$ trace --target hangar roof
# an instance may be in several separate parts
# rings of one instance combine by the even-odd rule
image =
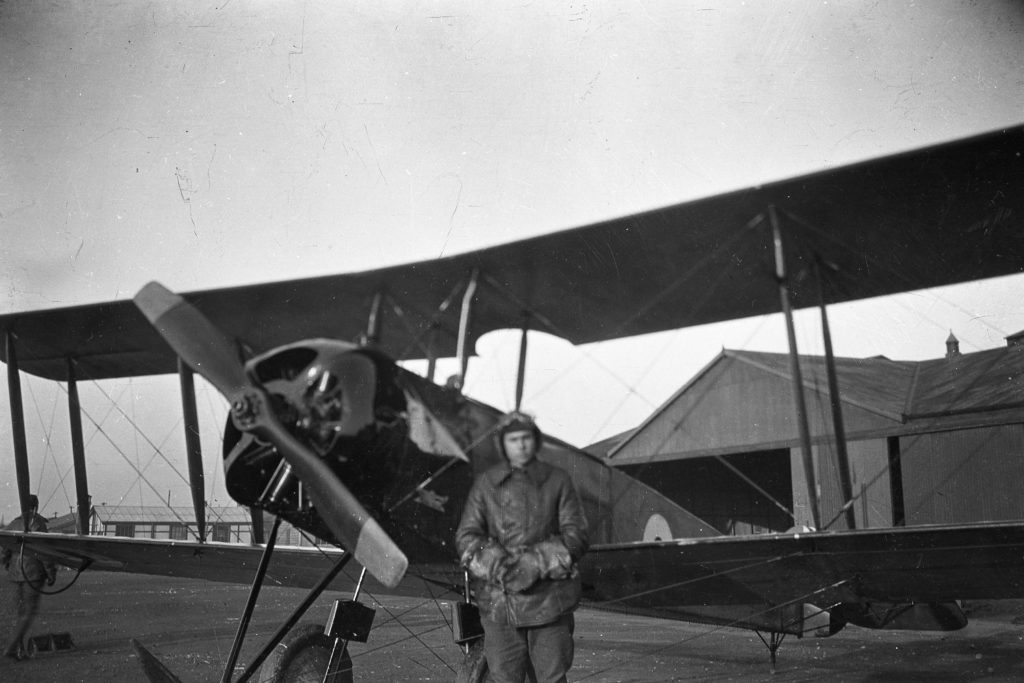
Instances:
[[[836,358],[837,379],[844,401],[883,413],[905,422],[917,418],[1022,406],[1024,402],[1024,347],[1004,347],[924,361],[894,361],[881,356],[861,359],[853,358]],[[788,378],[791,374],[788,354],[725,350],[723,354]],[[800,356],[804,387],[827,392],[825,359],[821,356]]]
[[[836,372],[843,403],[856,406],[904,425],[950,417],[984,413],[1024,407],[1024,344],[1010,346],[963,354],[955,353],[943,358],[921,361],[894,361],[882,356],[867,358],[836,358]],[[637,428],[590,446],[591,452],[610,457],[620,451],[653,420],[664,413],[703,376],[724,361],[737,361],[791,381],[792,376],[789,354],[724,349],[716,358]],[[824,356],[799,356],[804,388],[821,393],[827,393],[827,371]]]
[[[894,419],[899,420],[903,414],[909,392],[914,383],[916,363],[911,361],[893,361],[881,356],[863,359],[839,357],[835,359],[837,377],[844,403],[851,403]],[[789,354],[730,350],[723,350],[722,357],[730,357],[788,379],[792,377]],[[800,356],[802,379],[806,388],[827,393],[827,371],[824,356]]]
[[[1024,346],[1011,346],[955,356],[948,358],[919,362],[917,369],[917,378],[909,397],[907,419],[1020,406],[1024,403]]]

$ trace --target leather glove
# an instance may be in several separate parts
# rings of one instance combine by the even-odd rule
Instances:
[[[552,538],[536,544],[534,549],[540,559],[541,569],[541,578],[556,580],[564,579],[570,576],[575,568],[570,552],[562,540],[558,538]]]
[[[472,577],[490,583],[497,583],[500,576],[500,569],[508,554],[504,547],[493,539],[489,539],[487,543],[476,550],[464,563]]]
[[[528,547],[510,556],[504,564],[501,582],[506,591],[515,593],[527,590],[543,577],[543,559],[534,547]]]

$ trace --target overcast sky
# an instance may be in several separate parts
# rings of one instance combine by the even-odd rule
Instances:
[[[0,311],[9,312],[127,298],[152,278],[181,291],[357,270],[446,255],[1024,122],[1024,5],[1018,2],[618,2],[596,3],[352,2],[28,2],[0,2]],[[724,347],[783,351],[783,323],[772,316],[576,350],[553,338],[535,340],[526,402],[548,430],[582,445],[635,425]],[[1002,345],[1002,337],[1024,328],[1020,277],[837,307],[833,322],[837,354],[936,358],[951,329],[967,351]],[[146,441],[134,435],[115,449],[87,418],[91,483],[95,502],[151,503],[155,497],[189,501],[180,481],[141,484],[129,463],[143,470],[158,446],[183,471],[181,427],[175,414]],[[33,483],[53,511],[65,512],[73,495],[65,413],[61,388],[26,380]],[[501,333],[482,339],[467,382],[469,392],[507,409],[512,401],[517,338]],[[164,410],[146,402],[144,388],[174,387],[146,381],[87,390],[121,400],[121,410],[93,407],[103,430]],[[0,456],[0,514],[17,514],[13,463]],[[7,394],[0,391],[0,453],[11,445]],[[801,351],[821,352],[814,326],[802,320]],[[211,418],[206,457],[214,466],[220,417]],[[214,395],[206,399],[211,414],[220,408]]]

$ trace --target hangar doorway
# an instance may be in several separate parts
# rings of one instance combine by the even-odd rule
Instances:
[[[657,490],[727,535],[745,535],[787,531],[793,526],[793,518],[780,508],[793,509],[793,499],[790,450],[785,448],[718,456],[695,457],[619,466],[621,470]],[[749,482],[732,470],[729,465],[741,472]]]

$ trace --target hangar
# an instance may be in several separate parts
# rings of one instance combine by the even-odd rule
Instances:
[[[884,357],[836,359],[835,365],[848,448],[856,524],[858,528],[1024,519],[1024,331],[1007,337],[1005,347],[963,354],[951,332],[944,357],[926,361],[895,361]],[[752,534],[784,531],[795,526],[812,526],[788,354],[724,350],[637,428],[595,445],[590,449],[623,470],[667,494],[725,534]],[[799,356],[823,529],[846,529],[824,357]]]

